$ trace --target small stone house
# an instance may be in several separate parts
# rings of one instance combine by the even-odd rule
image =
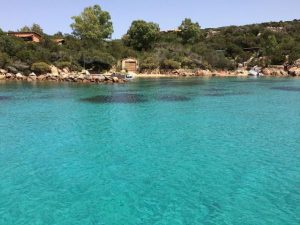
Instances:
[[[53,40],[57,45],[61,45],[65,44],[65,39],[61,38],[54,38]]]
[[[123,59],[121,63],[122,63],[122,70],[124,70],[130,72],[137,72],[139,67],[138,62],[138,60],[133,58],[125,58],[127,59]]]
[[[42,38],[43,37],[39,34],[35,32],[10,32],[7,34],[13,36],[23,39],[25,41],[38,43],[41,42]]]

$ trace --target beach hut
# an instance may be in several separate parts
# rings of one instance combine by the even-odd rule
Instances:
[[[10,32],[7,34],[13,36],[23,39],[25,41],[38,43],[41,42],[42,38],[43,37],[39,34],[35,32]]]
[[[130,72],[137,72],[138,70],[138,60],[133,58],[125,58],[127,59],[123,59],[122,62],[122,70],[124,70]]]

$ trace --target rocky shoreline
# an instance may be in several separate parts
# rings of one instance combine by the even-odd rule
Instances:
[[[37,75],[34,73],[32,73],[27,76],[20,73],[15,74],[11,73],[8,72],[4,70],[0,70],[0,80],[10,80],[25,81],[29,82],[42,81],[65,82],[84,83],[99,83],[110,84],[119,83],[121,84],[126,82],[127,81],[123,78],[117,77],[118,76],[104,75],[97,75],[68,73],[64,74],[54,74],[50,73],[43,75]]]
[[[36,75],[35,73],[31,73],[28,75],[24,75],[20,73],[12,73],[4,69],[0,69],[0,80],[13,80],[33,82],[36,81],[46,81],[63,82],[86,83],[96,83],[113,84],[118,83],[122,84],[126,82],[126,79],[118,73],[96,74],[90,74],[88,71],[84,70],[80,72],[71,72],[67,69],[57,71],[56,68],[52,68],[51,73],[44,74],[40,75]],[[249,71],[245,68],[241,68],[234,71],[214,70],[215,71],[207,70],[192,70],[182,69],[170,71],[160,71],[156,70],[150,71],[146,71],[140,74],[136,74],[135,77],[142,78],[148,78],[171,77],[248,77]],[[270,66],[262,69],[261,71],[265,76],[270,77],[300,77],[300,64],[295,65],[288,67],[277,65],[279,66]]]
[[[238,69],[233,71],[219,70],[204,70],[200,69],[196,70],[191,70],[181,69],[170,71],[161,71],[157,70],[149,71],[145,71],[144,73],[136,75],[139,77],[165,77],[163,76],[172,77],[190,77],[188,76],[195,77],[247,77],[249,74],[249,70],[246,68],[240,68]],[[282,65],[275,65],[264,68],[260,71],[265,75],[263,76],[274,77],[300,77],[300,63],[299,65],[295,65],[288,67],[286,67]]]

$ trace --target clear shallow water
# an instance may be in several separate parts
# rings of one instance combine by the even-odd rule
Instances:
[[[44,224],[74,225],[78,224],[125,225],[168,225],[191,224],[220,225],[239,224],[252,225],[269,224],[276,225],[300,223],[300,80],[294,79],[187,79],[177,80],[159,79],[137,81],[124,85],[99,85],[7,83],[0,83],[0,223],[5,225]]]

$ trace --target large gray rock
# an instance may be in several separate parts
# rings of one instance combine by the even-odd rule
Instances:
[[[267,76],[278,76],[276,77],[283,76],[288,76],[288,72],[284,70],[284,67],[282,66],[270,66],[272,67],[264,68],[262,71],[263,74]]]
[[[106,79],[105,76],[101,75],[98,76],[99,78],[98,77],[99,81],[104,81]]]
[[[5,69],[0,69],[0,73],[3,74],[5,74],[9,71],[3,70]]]
[[[198,70],[195,72],[195,76],[212,76],[212,72],[208,70]]]
[[[10,73],[6,73],[6,75],[5,75],[7,79],[14,77],[12,76],[14,75]]]
[[[24,76],[20,73],[17,73],[16,76],[17,79],[22,79],[23,77]]]
[[[118,77],[112,77],[112,81],[115,83],[117,83],[119,81]]]
[[[67,68],[63,68],[62,71],[63,73],[67,74],[71,73],[70,72],[69,68],[65,67]]]
[[[46,78],[46,76],[45,75],[41,75],[36,78],[39,80],[45,80]]]
[[[300,67],[300,59],[299,59],[295,61],[294,64],[295,66]]]
[[[79,75],[77,78],[80,80],[84,80],[85,79],[85,75],[83,74]]]
[[[88,75],[90,75],[90,72],[87,70],[82,70],[81,74]]]
[[[55,75],[59,75],[59,72],[58,68],[53,65],[50,66],[51,72],[51,74]]]
[[[288,72],[291,76],[300,76],[300,67],[295,67],[297,66],[290,68]]]
[[[18,71],[15,67],[11,66],[8,66],[7,68],[10,73],[14,73],[14,74],[18,73]]]
[[[27,77],[27,81],[36,81],[37,80],[37,76],[34,74],[35,75],[32,74]]]

